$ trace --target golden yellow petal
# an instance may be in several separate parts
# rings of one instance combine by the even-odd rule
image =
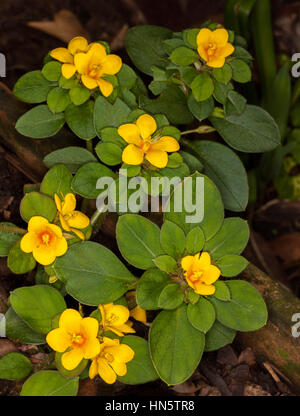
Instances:
[[[102,79],[104,78],[99,78],[97,81],[97,85],[98,85],[100,90],[104,97],[108,97],[113,91],[113,86],[109,81]]]
[[[152,144],[151,145],[151,150],[160,150],[168,152],[176,152],[180,147],[178,141],[174,138],[170,136],[164,136]]]
[[[72,55],[74,55],[80,52],[87,52],[89,48],[88,42],[84,37],[78,36],[76,37],[75,37],[70,41],[68,45],[68,49]]]
[[[93,359],[89,369],[89,378],[92,379],[98,374],[98,367],[97,358]]]
[[[234,47],[232,44],[228,43],[225,46],[218,51],[220,55],[221,56],[226,58],[227,57],[233,53],[235,48]]]
[[[55,59],[63,63],[67,63],[72,64],[74,63],[73,57],[69,51],[65,48],[56,48],[50,52],[50,56]]]
[[[61,201],[58,195],[55,192],[54,196],[54,200],[58,211],[61,212],[62,208]]]
[[[212,38],[212,33],[213,33],[210,29],[206,28],[202,28],[199,32],[197,36],[196,41],[198,46],[201,45],[205,45],[211,42]]]
[[[71,231],[71,229],[68,224],[68,223],[64,218],[62,214],[59,214],[59,218],[62,228],[67,231]]]
[[[116,375],[112,368],[110,367],[105,359],[100,357],[98,360],[98,372],[100,377],[108,384],[113,384],[116,380]]]
[[[210,285],[213,283],[220,277],[221,273],[219,269],[215,266],[214,265],[210,265],[208,269],[205,272],[204,270],[203,276],[201,279],[205,284]]]
[[[122,154],[122,161],[127,164],[132,165],[139,165],[143,162],[144,158],[144,152],[139,148],[133,144],[129,144],[124,150]]]
[[[59,239],[57,239],[55,246],[55,255],[58,257],[63,255],[67,252],[68,246],[66,239],[63,237]]]
[[[106,309],[104,305],[106,315],[106,319],[109,323],[113,317],[114,318],[112,326],[117,327],[118,327],[128,321],[129,317],[129,309],[122,305],[113,305],[110,309]]]
[[[91,359],[95,357],[99,354],[100,350],[100,343],[98,339],[97,338],[94,338],[86,340],[83,346],[83,354],[84,358],[89,359]]]
[[[225,62],[225,57],[218,57],[216,58],[210,58],[208,62],[207,63],[206,62],[207,66],[214,68],[222,68],[224,66]]]
[[[36,234],[32,232],[27,232],[22,238],[20,242],[20,247],[23,252],[27,253],[31,253],[36,246],[37,244],[37,239]]]
[[[81,240],[85,240],[85,236],[84,233],[76,229],[72,228],[70,230],[78,236]]]
[[[62,65],[62,74],[66,79],[70,79],[75,73],[76,72],[76,68],[75,65],[66,63]]]
[[[154,166],[158,168],[163,168],[167,166],[168,160],[168,155],[165,151],[159,150],[152,150],[150,147],[150,149],[146,154],[146,159]]]
[[[223,28],[218,28],[212,32],[212,34],[214,42],[216,42],[219,47],[221,46],[225,46],[226,42],[227,43],[229,35],[227,30]]]
[[[76,68],[77,72],[79,72],[79,74],[87,74],[88,72],[89,58],[88,54],[84,53],[79,53],[75,55],[74,60],[74,64]]]
[[[195,285],[195,289],[194,289],[197,294],[204,295],[211,295],[215,293],[215,286],[211,285],[207,285],[203,283],[196,283]]]
[[[147,114],[143,114],[137,119],[136,124],[139,130],[140,134],[143,139],[146,139],[150,137],[157,129],[157,125],[155,119],[151,116]]]
[[[142,322],[147,322],[147,320],[146,311],[140,307],[138,306],[137,306],[130,311],[130,316],[136,320]]]
[[[118,326],[116,326],[117,331],[118,330],[122,333],[134,333],[136,332],[132,327],[127,324],[122,324]]]
[[[134,145],[139,146],[143,143],[140,137],[138,128],[136,124],[130,123],[129,123],[121,125],[118,129],[118,133],[127,143],[132,144],[136,144]]]
[[[208,57],[206,50],[203,45],[204,44],[199,44],[198,48],[197,49],[198,52],[200,56],[203,60],[207,62],[209,58]]]
[[[69,351],[64,353],[61,358],[61,362],[64,368],[70,371],[76,368],[80,363],[84,357],[83,356],[83,352],[81,348],[75,347],[77,348],[73,348]]]
[[[62,204],[62,214],[65,215],[71,213],[75,210],[76,206],[76,199],[74,194],[70,193],[68,193],[64,198],[64,200]]]
[[[127,368],[125,363],[115,360],[114,361],[110,363],[110,364],[114,371],[118,376],[124,376],[127,372]]]
[[[199,259],[195,260],[197,261],[197,266],[198,264],[201,269],[206,269],[207,267],[211,265],[211,258],[208,252],[202,252]]]
[[[29,220],[28,227],[28,231],[31,232],[40,232],[42,228],[44,228],[49,222],[47,219],[41,216],[34,216]]]
[[[114,347],[110,347],[109,349],[109,352],[114,356],[117,361],[123,362],[125,363],[131,361],[134,357],[134,351],[132,348],[125,344],[121,344],[119,345]]]
[[[113,75],[114,75],[119,72],[122,66],[122,61],[120,57],[116,55],[112,54],[108,54],[103,61],[102,66],[104,74]]]
[[[69,226],[72,227],[82,229],[87,227],[90,223],[90,221],[88,217],[83,213],[79,211],[73,211],[67,221]]]
[[[81,324],[82,319],[83,319],[79,312],[76,310],[68,308],[61,315],[59,321],[59,326],[60,328],[64,328],[68,333],[72,334],[77,333],[75,334],[80,334]]]
[[[86,339],[89,339],[96,338],[98,333],[99,325],[98,320],[92,317],[82,318],[80,325],[81,327],[80,333],[81,331],[84,335]]]
[[[61,328],[57,328],[51,331],[50,331],[46,337],[47,344],[55,351],[63,353],[71,344],[71,336],[67,333],[65,329]]]
[[[49,265],[55,261],[56,257],[55,251],[51,246],[47,246],[49,247],[42,245],[44,246],[40,246],[34,247],[32,253],[35,260],[39,263],[44,266]]]

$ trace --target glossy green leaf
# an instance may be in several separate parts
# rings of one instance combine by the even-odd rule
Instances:
[[[34,396],[36,397],[41,396],[76,396],[78,390],[79,382],[79,378],[67,379],[60,375],[59,371],[48,370],[44,370],[38,372],[33,375],[24,383],[21,391],[20,396]]]
[[[240,94],[235,91],[229,91],[228,95],[227,96],[227,100],[225,104],[225,112],[226,116],[230,115],[231,114],[242,114],[245,109],[246,104],[247,100]]]
[[[207,100],[213,94],[214,88],[214,84],[209,74],[207,73],[200,73],[200,74],[196,76],[196,77],[191,84],[191,88],[196,101],[201,102]]]
[[[216,315],[215,310],[212,304],[208,300],[203,297],[201,297],[198,302],[194,304],[190,303],[187,308],[187,315],[190,323],[198,330],[204,333],[207,333],[215,322]]]
[[[96,133],[93,120],[94,108],[94,101],[88,101],[83,104],[78,106],[71,103],[67,108],[65,112],[65,116],[66,122],[75,135],[84,140],[88,140],[92,139],[96,137]]]
[[[97,183],[99,178],[106,177],[115,177],[114,173],[108,168],[100,163],[96,162],[92,162],[86,164],[79,168],[74,177],[72,183],[72,187],[73,191],[86,198],[92,199],[96,199],[102,191],[99,189],[97,189]]]
[[[223,325],[217,320],[216,320],[211,328],[207,333],[205,337],[205,351],[214,351],[219,349],[226,345],[227,345],[232,343],[235,337],[236,333],[236,331]]]
[[[232,72],[232,76],[233,80],[238,82],[241,83],[246,83],[250,81],[251,81],[252,76],[251,71],[248,65],[243,60],[237,59],[233,59],[235,60],[230,61],[229,65],[231,66]]]
[[[33,270],[36,265],[36,262],[31,253],[26,253],[21,250],[20,245],[20,241],[17,241],[12,247],[9,252],[7,260],[7,264],[9,268],[13,273],[18,274],[24,274],[28,272],[29,271]]]
[[[228,287],[224,281],[217,280],[214,284],[214,285],[216,289],[215,293],[212,295],[216,298],[222,301],[229,301],[231,297],[230,292]]]
[[[166,255],[162,255],[153,259],[154,264],[161,270],[165,272],[170,273],[175,272],[178,266],[176,261],[173,257]]]
[[[45,285],[35,285],[35,286],[16,288],[10,295],[10,302],[17,315],[22,319],[35,331],[41,334],[47,334],[52,328],[52,320],[54,316],[60,313],[66,308],[66,304],[61,294],[55,288]]]
[[[154,310],[159,309],[158,302],[159,297],[162,291],[167,284],[171,282],[170,277],[167,273],[163,272],[156,268],[152,268],[147,270],[138,281],[136,293],[137,302],[140,307],[146,310]]]
[[[38,139],[47,138],[53,136],[61,129],[65,122],[65,118],[63,113],[53,114],[49,109],[47,105],[40,105],[33,108],[20,117],[17,122],[15,127],[18,132],[23,135],[31,138]]]
[[[221,273],[222,276],[227,277],[231,277],[235,276],[239,274],[247,267],[248,263],[248,262],[244,257],[234,254],[228,254],[221,257],[215,262],[216,266],[220,269]]]
[[[16,227],[13,223],[7,222],[0,222],[0,257],[4,257],[8,256],[8,254],[13,245],[23,236],[13,231],[13,228]],[[1,226],[6,228],[4,230],[1,229]]]
[[[37,71],[32,71],[25,74],[17,81],[14,87],[13,91],[16,97],[22,101],[29,103],[40,103],[46,101],[48,93],[55,84],[56,83],[51,82],[45,78],[40,70],[35,70]]]
[[[56,150],[50,153],[45,157],[43,161],[46,167],[50,168],[55,165],[61,163],[67,166],[72,173],[74,173],[83,165],[90,162],[96,162],[97,160],[95,156],[91,152],[86,149],[80,147],[72,146],[71,146]]]
[[[104,143],[100,143],[95,147],[95,151],[102,162],[110,166],[113,166],[121,163],[122,161],[122,155],[123,149],[117,144],[110,142],[106,142]]]
[[[105,304],[113,301],[119,298],[130,289],[130,287],[136,280],[115,254],[105,247],[95,242],[86,241],[71,246],[65,255],[57,258],[53,266],[56,275],[65,284],[67,292],[73,297],[81,303],[88,305],[94,305]]]
[[[17,380],[23,379],[29,375],[33,369],[31,361],[24,355],[20,353],[16,352],[12,352],[3,356],[0,360],[0,379]]]
[[[186,66],[192,64],[199,59],[199,55],[193,50],[187,47],[183,46],[182,46],[173,50],[170,56],[170,60],[174,63],[181,66]]]
[[[230,65],[226,63],[225,63],[223,67],[219,68],[213,68],[213,70],[212,72],[215,79],[220,82],[226,84],[231,80],[232,76],[232,69]]]
[[[51,222],[55,218],[57,210],[54,200],[48,196],[38,192],[31,192],[24,195],[20,205],[20,213],[23,219],[27,222],[29,221],[31,217],[36,216],[41,216],[47,219]]]
[[[23,320],[18,316],[12,307],[9,307],[5,315],[6,325],[6,336],[11,339],[25,344],[41,345],[46,343],[45,337],[43,335],[36,332]]]
[[[170,283],[165,286],[161,292],[159,297],[158,300],[158,304],[159,308],[165,309],[168,310],[172,310],[178,308],[182,303],[184,299],[184,294],[177,283]]]
[[[203,121],[205,119],[210,116],[214,108],[214,101],[212,97],[210,97],[204,101],[198,102],[195,98],[193,94],[190,94],[187,101],[188,107],[191,112],[199,121]]]
[[[68,91],[64,89],[57,87],[52,89],[49,93],[47,97],[47,104],[49,108],[54,114],[59,113],[64,111],[71,102]]]
[[[138,268],[146,270],[154,265],[152,260],[158,256],[164,254],[160,242],[160,230],[158,226],[149,220],[139,215],[133,214],[124,214],[118,220],[116,230],[117,244],[122,255],[129,263]]]
[[[188,255],[194,255],[202,250],[203,247],[205,242],[205,236],[201,227],[197,226],[189,231],[186,237],[186,241],[185,245],[186,251]]]
[[[224,325],[236,330],[243,331],[254,331],[264,326],[267,321],[267,309],[264,301],[257,289],[247,282],[238,280],[225,281],[229,288],[231,295],[231,300],[226,302],[211,297],[211,301],[215,307],[218,320]]]
[[[69,170],[65,165],[61,164],[57,164],[50,169],[44,177],[40,188],[40,192],[49,196],[53,198],[55,193],[61,197],[66,195],[71,192],[72,175]]]
[[[180,258],[184,252],[185,244],[185,235],[183,230],[179,226],[174,223],[170,221],[166,220],[163,224],[161,228],[160,235],[160,240],[161,246],[166,254],[171,256],[176,259]]]
[[[149,351],[148,342],[144,339],[140,337],[129,335],[122,337],[121,344],[125,344],[129,346],[134,350],[135,354],[133,360],[132,360],[126,364],[127,368],[127,373],[123,376],[118,376],[118,380],[119,380],[123,383],[131,385],[148,383],[149,382],[155,381],[158,377],[151,360]]]
[[[74,104],[77,106],[79,106],[83,104],[90,98],[91,92],[91,91],[83,86],[79,85],[74,87],[69,90],[69,95],[72,102]]]
[[[190,323],[187,317],[187,306],[184,304],[177,309],[170,311],[163,311],[156,317],[151,326],[149,336],[150,348],[150,352],[154,366],[161,379],[169,385],[174,385],[182,383],[190,377],[198,365],[201,359],[205,342],[204,334],[193,327]]]
[[[126,124],[128,116],[131,110],[121,99],[117,98],[114,104],[110,104],[104,97],[100,96],[95,100],[94,117],[94,122],[95,128],[99,137],[101,137],[100,131],[107,127],[118,127],[122,124]]]
[[[61,76],[61,70],[62,64],[59,62],[55,61],[51,61],[47,63],[46,63],[42,69],[42,75],[49,81],[58,81]]]

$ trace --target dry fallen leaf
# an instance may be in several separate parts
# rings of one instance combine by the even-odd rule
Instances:
[[[27,25],[33,28],[40,30],[61,40],[66,43],[70,41],[73,37],[78,36],[85,36],[89,41],[89,36],[83,27],[78,19],[71,11],[67,10],[62,10],[54,15],[54,21],[32,21],[27,23]]]

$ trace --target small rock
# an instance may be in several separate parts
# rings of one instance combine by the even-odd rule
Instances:
[[[259,385],[248,382],[247,381],[244,391],[244,396],[271,396],[271,394],[265,390]]]
[[[0,339],[0,358],[1,358],[5,355],[12,352],[17,352],[18,350],[14,343],[10,341],[7,339]]]
[[[244,350],[243,350],[239,356],[238,361],[240,363],[246,363],[250,367],[254,366],[256,363],[255,355],[250,347],[249,347]]]

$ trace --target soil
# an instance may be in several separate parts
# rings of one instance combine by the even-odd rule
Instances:
[[[39,22],[53,19],[54,14],[62,10],[69,10],[79,19],[83,30],[93,39],[102,39],[114,44],[115,48],[124,60],[128,62],[124,49],[124,34],[127,27],[142,23],[162,25],[177,31],[189,27],[195,27],[204,21],[210,19],[222,22],[225,0],[201,0],[201,6],[199,0],[140,0],[136,2],[132,0],[71,0],[26,0],[6,0],[0,4],[0,52],[5,54],[7,61],[7,76],[3,81],[11,89],[17,79],[26,72],[40,68],[43,58],[49,50],[59,46],[64,46],[65,42],[27,25],[31,21]],[[83,380],[80,385],[79,395],[116,395],[149,396],[158,395],[171,396],[175,395],[204,396],[229,396],[233,395],[262,396],[298,395],[287,381],[275,374],[269,363],[260,363],[250,349],[242,350],[235,341],[231,346],[227,346],[216,352],[205,354],[200,366],[191,378],[180,386],[170,387],[159,381],[139,386],[127,386],[117,383],[111,387],[99,381]],[[287,261],[280,260],[279,250],[270,245],[275,233],[277,238],[283,235],[300,232],[300,201],[295,201],[293,207],[278,200],[277,204],[265,207],[269,200],[277,198],[272,188],[260,207],[253,208],[250,217],[255,239],[259,242],[259,254],[250,245],[247,250],[248,258],[276,279],[283,280],[299,297],[300,291],[300,253]],[[32,181],[11,163],[8,150],[0,147],[0,221],[10,221],[19,226],[25,226],[19,214],[19,206],[23,193],[23,186]],[[10,291],[18,287],[31,282],[31,276],[20,276],[12,275],[6,265],[6,259],[0,259],[0,312],[5,312]],[[0,380],[0,396],[13,396],[19,394],[21,383]],[[9,351],[24,350],[24,346],[0,338],[0,356]],[[289,16],[290,8],[295,6],[294,2],[285,2],[276,0],[275,14],[282,17],[282,10]],[[115,251],[117,247],[104,233],[97,236],[100,242]],[[277,32],[279,49],[282,49],[282,35],[287,45],[292,35],[286,27],[283,35]],[[41,352],[34,350],[27,353],[36,365],[41,358]],[[137,333],[142,336],[146,336],[147,330],[142,324],[137,323]],[[289,243],[292,247],[296,240],[294,234]],[[276,244],[280,248],[280,240]]]

